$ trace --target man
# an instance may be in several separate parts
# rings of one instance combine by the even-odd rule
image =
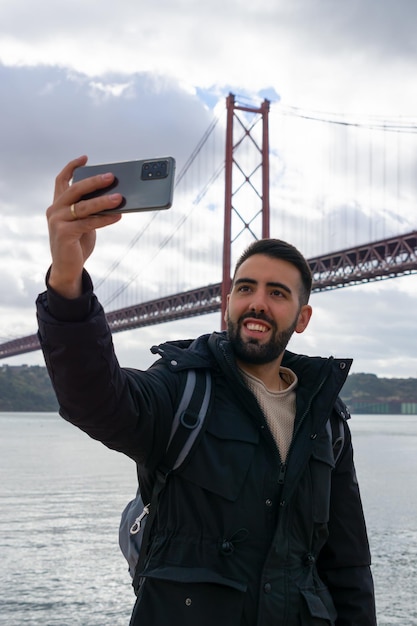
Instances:
[[[214,389],[205,433],[182,472],[170,477],[158,508],[131,625],[160,626],[170,623],[185,626],[375,626],[376,622],[368,541],[355,471],[346,410],[337,398],[349,370],[350,360],[311,358],[290,353],[285,348],[293,332],[302,333],[308,325],[312,311],[308,303],[312,278],[307,262],[293,246],[275,239],[256,242],[244,253],[237,264],[227,305],[228,333],[215,333],[190,341],[166,343],[152,350],[161,357],[147,372],[119,368],[103,310],[93,294],[91,281],[82,266],[94,248],[95,229],[118,221],[119,215],[94,216],[96,212],[117,206],[121,199],[118,194],[80,201],[84,194],[109,185],[111,174],[69,184],[74,168],[87,162],[84,156],[69,163],[57,178],[54,202],[47,212],[52,256],[46,292],[38,297],[39,336],[62,416],[111,448],[123,452],[139,464],[143,490],[150,494],[152,475],[166,448],[172,421],[189,367],[211,370]],[[343,425],[342,449],[335,455],[332,432]]]

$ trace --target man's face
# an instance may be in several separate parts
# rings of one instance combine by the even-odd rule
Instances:
[[[303,332],[307,325],[311,316],[311,306],[300,304],[301,277],[297,268],[286,261],[275,259],[259,253],[248,258],[239,268],[235,276],[226,311],[226,319],[230,341],[237,359],[243,362],[255,364],[263,364],[272,362],[282,355],[293,332]]]

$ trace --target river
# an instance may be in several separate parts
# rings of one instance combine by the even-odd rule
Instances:
[[[52,413],[0,413],[0,464],[2,480],[0,486],[0,624],[6,626],[127,626],[134,600],[126,565],[119,551],[117,533],[121,510],[136,490],[135,468],[130,460],[105,448]],[[415,600],[415,581],[417,577],[417,416],[356,416],[350,422],[354,440],[355,458],[372,551],[379,626],[417,626],[417,604]]]

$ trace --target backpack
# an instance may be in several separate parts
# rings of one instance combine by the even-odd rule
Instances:
[[[187,373],[185,386],[173,420],[169,441],[163,459],[155,471],[155,480],[150,501],[147,505],[143,502],[139,485],[135,498],[128,503],[122,513],[119,529],[119,546],[128,563],[133,585],[136,591],[139,585],[137,573],[142,570],[145,561],[150,532],[157,509],[160,494],[164,488],[168,477],[172,472],[180,469],[189,454],[198,440],[204,424],[210,402],[212,385],[211,375],[208,370],[197,370],[189,369]]]

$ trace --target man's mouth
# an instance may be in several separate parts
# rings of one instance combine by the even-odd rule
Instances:
[[[270,326],[262,321],[258,320],[248,319],[250,320],[244,320],[243,325],[247,331],[258,333],[266,333],[270,330]]]
[[[249,322],[245,323],[245,325],[248,330],[260,332],[267,332],[268,328],[264,325],[259,323],[260,322],[254,323],[256,322]]]

